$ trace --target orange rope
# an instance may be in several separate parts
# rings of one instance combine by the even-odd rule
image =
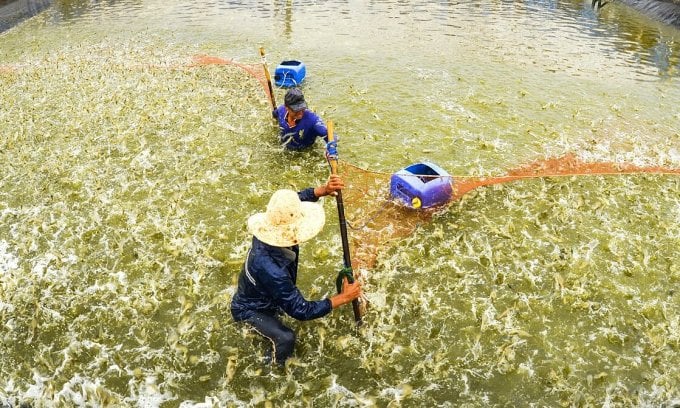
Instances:
[[[673,175],[680,175],[680,169],[675,169],[658,166],[648,166],[644,167],[624,163],[620,164],[608,162],[583,162],[570,153],[560,157],[537,161],[510,171],[504,176],[482,176],[448,175],[453,178],[454,199],[458,199],[470,191],[479,187],[533,178],[567,177],[580,176],[591,176],[595,175],[602,176],[644,174]],[[388,175],[388,173],[374,172],[362,169],[349,163],[344,164],[360,171]],[[427,176],[422,177],[446,177],[444,176]]]
[[[347,187],[342,191],[345,199],[348,222],[358,227],[351,230],[352,250],[352,264],[355,269],[370,269],[374,267],[379,253],[389,242],[410,235],[420,224],[428,222],[434,214],[472,190],[479,187],[532,178],[587,176],[605,176],[629,174],[639,174],[680,175],[680,170],[655,166],[644,167],[627,164],[621,164],[602,162],[587,163],[579,160],[572,153],[561,157],[537,161],[521,167],[508,171],[507,175],[486,177],[476,176],[448,176],[453,178],[453,194],[452,199],[438,207],[417,210],[402,206],[392,202],[388,191],[391,173],[369,171],[344,161],[340,161],[340,172]],[[447,177],[426,175],[425,177]]]

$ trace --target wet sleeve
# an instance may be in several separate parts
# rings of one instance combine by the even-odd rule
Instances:
[[[318,137],[322,137],[326,142],[327,140],[328,131],[326,125],[321,118],[315,115],[315,120],[313,128]]]
[[[301,201],[307,201],[316,202],[320,199],[314,195],[314,188],[307,188],[303,190],[298,192],[298,196]]]
[[[283,270],[272,275],[272,279],[267,284],[274,299],[276,304],[288,315],[298,320],[312,320],[326,315],[330,313],[333,308],[329,299],[325,299],[318,301],[309,301],[305,299],[297,287],[290,278]]]
[[[282,112],[285,112],[285,109],[283,105],[281,105],[273,110],[272,113],[273,117],[279,119],[281,116]]]

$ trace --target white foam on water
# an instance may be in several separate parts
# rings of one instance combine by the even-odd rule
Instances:
[[[10,246],[8,242],[4,240],[0,240],[0,273],[3,274],[15,270],[19,267],[19,260],[10,250]]]

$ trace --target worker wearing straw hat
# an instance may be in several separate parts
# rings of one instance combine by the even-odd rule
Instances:
[[[362,295],[359,282],[351,284],[344,280],[342,292],[332,297],[316,301],[307,301],[296,286],[298,268],[299,244],[309,240],[320,232],[325,222],[324,208],[314,202],[320,197],[333,194],[344,187],[342,179],[336,175],[331,175],[326,184],[315,188],[308,188],[297,193],[291,190],[278,190],[271,197],[265,212],[255,214],[248,219],[248,231],[253,234],[252,245],[248,253],[239,277],[237,290],[231,301],[231,310],[234,320],[248,323],[259,333],[270,340],[273,344],[275,361],[281,365],[294,353],[295,333],[281,322],[278,316],[283,312],[298,320],[310,320],[327,315],[334,309],[355,299]]]

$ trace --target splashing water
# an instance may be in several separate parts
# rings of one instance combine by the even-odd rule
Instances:
[[[453,406],[665,406],[677,401],[680,382],[677,249],[680,244],[680,182],[666,175],[536,177],[533,164],[499,177],[522,176],[523,183],[491,183],[493,179],[454,177],[462,195],[442,209],[421,213],[395,206],[386,199],[388,175],[371,172],[364,187],[346,162],[347,195],[359,205],[346,204],[358,261],[371,271],[365,282],[371,305],[360,332],[354,332],[349,310],[340,310],[325,319],[303,323],[288,321],[300,339],[295,359],[285,373],[267,368],[259,339],[230,320],[228,305],[249,240],[243,220],[265,206],[272,189],[299,188],[322,182],[328,171],[320,151],[292,154],[279,149],[263,86],[238,66],[221,62],[201,64],[193,55],[223,53],[223,42],[196,47],[145,33],[127,41],[97,40],[92,45],[64,39],[77,34],[78,24],[56,37],[66,42],[37,55],[27,54],[0,71],[1,122],[0,155],[4,166],[0,196],[0,403],[50,406]],[[472,105],[450,95],[468,92],[469,101],[486,107],[468,118],[446,108],[447,118],[462,119],[503,144],[475,147],[475,135],[443,129],[451,138],[443,141],[466,146],[455,153],[473,163],[471,174],[502,174],[515,157],[540,157],[545,142],[555,151],[588,149],[578,122],[554,136],[547,130],[527,153],[524,141],[505,137],[502,124],[487,121],[496,101],[509,102],[487,71],[465,76],[436,95],[454,106]],[[654,144],[635,135],[649,124],[618,108],[620,93],[604,97],[621,114],[598,126],[602,145],[612,138],[630,144],[629,157],[664,164],[657,152],[677,147],[677,119],[652,106],[649,115],[669,121],[656,127]],[[300,285],[311,299],[332,294],[340,249],[331,200],[324,200],[329,227],[303,247]],[[349,103],[343,109],[379,114],[387,134],[403,116],[389,117],[394,100],[365,84],[380,83],[371,76],[351,83],[362,104]],[[390,167],[422,147],[428,136],[419,133],[370,160]],[[319,64],[309,90],[328,87],[333,107],[346,87],[332,81]],[[315,45],[326,40],[322,27],[315,27],[319,34],[294,45],[321,60]],[[478,47],[493,55],[493,41],[465,45],[472,62]],[[369,157],[358,141],[345,138],[359,162]],[[348,36],[347,61],[356,62],[357,37]],[[359,13],[341,21],[353,31],[366,14]],[[447,21],[478,26],[473,16],[452,16]],[[527,20],[498,33],[504,42]],[[427,89],[427,75],[436,77],[437,68],[418,78]],[[389,78],[399,89],[406,80],[398,76]],[[383,135],[373,127],[366,142]],[[507,47],[515,58],[524,47]],[[409,52],[427,49],[411,42]],[[375,246],[362,246],[375,233]],[[390,220],[372,232],[382,216]],[[389,35],[402,46],[406,37]],[[353,115],[335,110],[336,119]],[[622,105],[639,105],[633,96]],[[532,104],[512,99],[532,111]],[[601,116],[585,115],[585,123]],[[93,25],[102,25],[95,12]]]
[[[389,185],[390,175],[364,170],[345,162],[341,168],[341,173],[346,180],[348,185],[345,195],[348,203],[349,222],[353,229],[353,266],[358,269],[370,269],[375,265],[377,254],[389,242],[401,239],[411,234],[418,226],[431,220],[433,214],[443,211],[454,201],[459,200],[466,194],[477,188],[533,178],[645,174],[680,175],[680,169],[665,168],[660,166],[639,166],[627,163],[583,162],[572,153],[561,157],[541,160],[508,171],[506,176],[484,177],[454,176],[451,201],[435,208],[425,209],[412,209],[392,201],[389,196]],[[413,174],[412,177],[430,177],[432,176]]]
[[[264,71],[265,67],[251,63],[242,63],[217,57],[204,55],[193,56],[194,65],[193,63],[192,66],[199,66],[197,67],[213,65],[231,65],[239,67],[247,72],[259,81],[268,98],[272,96],[271,95]]]

